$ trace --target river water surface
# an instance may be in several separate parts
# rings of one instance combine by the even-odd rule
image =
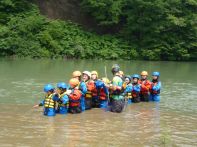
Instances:
[[[0,64],[0,146],[5,147],[10,147],[14,146],[26,147],[30,146],[37,147],[49,146],[86,147],[123,147],[158,146],[189,146],[197,146],[197,69],[196,62],[154,62],[132,61],[101,61],[79,60],[9,60],[1,59]],[[127,74],[139,73],[143,70],[152,71],[160,71],[161,75],[162,86],[160,103],[142,103],[129,105],[124,112],[120,114],[116,114],[99,109],[94,109],[81,114],[73,115],[69,114],[66,116],[58,115],[55,117],[46,117],[42,115],[42,108],[32,109],[32,106],[37,103],[42,99],[44,94],[42,90],[44,84],[49,83],[55,84],[61,81],[68,81],[71,75],[74,70],[98,70],[100,78],[105,75],[104,66],[107,66],[107,75],[111,78],[110,68],[115,63],[120,64],[122,70]]]

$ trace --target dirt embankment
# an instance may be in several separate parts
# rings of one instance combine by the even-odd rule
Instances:
[[[87,30],[96,32],[100,34],[107,33],[113,33],[113,31],[108,28],[100,27],[102,26],[97,25],[97,23],[94,19],[94,18],[84,12],[83,11],[80,6],[80,1],[82,0],[33,0],[34,3],[38,5],[40,10],[42,14],[47,16],[48,18],[55,19],[70,20],[73,22],[80,24],[84,28]]]

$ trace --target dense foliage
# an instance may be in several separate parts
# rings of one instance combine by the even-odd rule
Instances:
[[[43,16],[39,14],[37,7],[28,3],[22,2],[17,2],[13,0],[2,0],[1,3],[1,18],[0,37],[0,56],[11,56],[28,57],[39,58],[44,57],[57,58],[61,57],[70,58],[95,58],[112,59],[116,59],[120,57],[123,59],[136,59],[138,55],[136,51],[129,46],[127,42],[108,35],[99,36],[93,33],[87,32],[77,25],[70,22],[66,22],[58,20],[50,20]]]
[[[82,6],[88,13],[92,14],[101,26],[118,26],[122,26],[118,33],[119,33],[118,37],[114,35],[97,35],[97,34],[85,31],[79,26],[69,21],[51,20],[41,15],[37,7],[26,0],[0,0],[0,56],[14,56],[40,58],[44,57],[57,58],[61,57],[72,58],[91,58],[114,59],[134,59],[157,60],[196,60],[197,54],[196,50],[197,46],[196,37],[196,10],[197,2],[194,0],[169,0],[165,1],[161,0],[107,0],[82,0]]]
[[[118,33],[122,36],[132,44],[132,46],[136,48],[140,54],[144,59],[159,60],[196,60],[197,56],[197,0],[98,0],[82,0],[82,6],[86,12],[90,13],[98,21],[100,25],[105,26],[122,26]]]

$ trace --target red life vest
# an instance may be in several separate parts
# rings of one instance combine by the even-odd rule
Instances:
[[[85,95],[85,98],[90,99],[88,98],[92,98],[92,93],[93,89],[95,89],[96,88],[94,82],[95,81],[87,81],[86,83],[87,89],[87,91]]]
[[[70,95],[69,94],[70,103],[69,101],[69,106],[73,107],[74,106],[80,106],[80,99],[82,95],[81,91],[77,89],[74,89]]]
[[[107,96],[103,88],[101,88],[99,92],[99,99],[102,100],[107,100]]]
[[[139,94],[137,92],[133,91],[132,92],[132,98],[134,98],[138,97]]]
[[[92,90],[92,95],[93,97],[97,97],[98,95],[98,91],[95,85],[95,80],[94,82],[94,88]]]
[[[141,88],[140,93],[143,94],[148,94],[149,90],[151,87],[151,82],[149,80],[145,80],[145,82],[144,82],[141,80],[139,80],[139,84],[141,84]]]
[[[132,98],[136,98],[139,97],[139,92],[137,92],[133,90],[132,91]],[[135,85],[132,85],[133,88]]]

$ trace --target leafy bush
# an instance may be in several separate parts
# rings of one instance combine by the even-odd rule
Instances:
[[[25,57],[40,58],[44,57],[57,58],[61,57],[70,58],[91,58],[114,59],[122,58],[127,59],[131,59],[131,57],[127,57],[127,53],[131,49],[127,42],[124,41],[111,36],[103,35],[104,36],[99,36],[93,33],[86,32],[79,26],[70,22],[66,22],[58,20],[50,20],[41,15],[36,7],[32,6],[30,11],[24,12],[9,16],[9,21],[4,25],[0,29],[0,56],[11,56],[15,55],[21,57]]]
[[[197,60],[197,42],[196,12],[197,2],[194,0],[165,0],[167,1],[159,0],[131,0],[133,1],[127,0],[81,0],[81,5],[85,11],[91,14],[98,21],[100,25],[108,28],[118,26],[118,28],[123,27],[117,32],[119,36],[113,35],[98,35],[94,33],[85,31],[79,26],[69,21],[53,20],[48,19],[40,14],[38,7],[25,0],[0,0],[0,56],[12,56],[38,58],[81,58],[90,59],[94,58],[107,59],[123,59],[130,60],[134,59],[155,60]]]

